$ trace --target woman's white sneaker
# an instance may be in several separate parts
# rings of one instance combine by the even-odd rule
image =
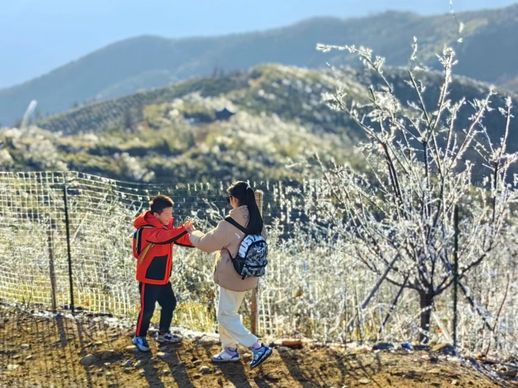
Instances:
[[[240,358],[239,352],[235,349],[229,348],[225,348],[223,351],[216,355],[212,357],[212,362],[217,363],[237,362],[241,359]]]

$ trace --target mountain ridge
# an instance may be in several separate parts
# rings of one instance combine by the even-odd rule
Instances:
[[[38,113],[42,115],[65,111],[75,105],[132,94],[138,91],[165,86],[190,78],[224,71],[245,70],[262,63],[275,63],[313,68],[320,68],[330,64],[355,64],[354,60],[339,53],[323,54],[315,50],[316,43],[348,44],[362,44],[372,47],[376,54],[385,56],[389,65],[397,66],[406,64],[411,51],[410,44],[414,35],[419,36],[423,51],[423,62],[433,64],[435,60],[434,53],[440,51],[443,44],[455,44],[459,36],[454,19],[451,15],[431,16],[424,17],[413,13],[393,11],[362,18],[341,19],[330,17],[320,17],[309,19],[284,27],[257,32],[233,34],[217,37],[199,37],[171,39],[148,34],[113,43],[56,69],[49,73],[17,86],[0,90],[0,124],[11,124],[20,118],[31,100],[36,99],[39,103]],[[461,13],[455,16],[465,24],[464,44],[457,45],[460,61],[458,72],[474,78],[512,88],[518,75],[518,55],[511,48],[517,46],[518,26],[518,4],[504,9]],[[493,44],[497,38],[499,45]]]

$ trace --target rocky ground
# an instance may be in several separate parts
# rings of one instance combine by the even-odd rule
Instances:
[[[447,356],[448,348],[407,352],[403,349],[374,350],[370,347],[323,346],[306,342],[301,350],[277,345],[271,358],[259,368],[252,370],[248,367],[249,356],[245,353],[243,362],[217,366],[210,363],[210,356],[218,350],[217,337],[182,331],[184,338],[183,344],[159,347],[152,342],[152,352],[148,354],[138,353],[131,344],[131,328],[113,319],[83,315],[74,318],[24,311],[12,307],[0,306],[0,387],[162,387],[168,386],[191,387],[355,387],[471,387],[518,386],[516,363],[500,363]]]

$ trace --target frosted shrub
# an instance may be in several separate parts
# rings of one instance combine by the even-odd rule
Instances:
[[[512,239],[518,193],[515,180],[511,178],[511,170],[517,159],[517,154],[508,152],[509,127],[512,116],[512,100],[506,97],[503,106],[496,106],[491,102],[498,97],[492,89],[484,98],[471,101],[463,99],[454,100],[449,96],[453,67],[456,63],[454,50],[446,48],[438,58],[442,68],[442,83],[434,99],[427,92],[427,86],[418,76],[424,75],[414,61],[417,47],[414,43],[414,51],[405,81],[414,95],[411,101],[400,100],[385,74],[383,58],[373,57],[371,50],[352,46],[341,47],[320,45],[321,50],[339,49],[356,55],[379,82],[366,87],[369,99],[367,103],[352,102],[344,88],[324,97],[329,106],[351,117],[366,137],[358,148],[365,157],[365,170],[356,171],[346,165],[323,166],[323,173],[312,211],[319,215],[320,222],[333,227],[334,240],[347,242],[346,251],[366,270],[377,276],[376,282],[364,284],[374,294],[385,284],[394,286],[394,290],[410,290],[418,299],[420,340],[429,341],[434,323],[442,334],[450,327],[436,313],[446,302],[439,297],[454,284],[455,237],[458,236],[458,280],[460,296],[478,316],[478,325],[482,322],[488,335],[510,333],[498,316],[516,321],[516,314],[508,300],[502,305],[503,291],[482,309],[481,293],[470,289],[469,285],[494,287],[490,279],[504,280],[507,276],[516,282],[516,262],[506,249]],[[493,135],[497,129],[485,127],[486,116],[496,108],[502,119],[501,137]],[[467,341],[476,336],[475,323],[470,323],[470,331],[464,334]],[[367,298],[357,311],[360,320],[370,302]],[[456,234],[455,209],[459,209],[458,231]],[[474,278],[482,278],[485,283],[473,283]]]

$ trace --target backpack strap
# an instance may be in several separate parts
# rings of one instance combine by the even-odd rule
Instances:
[[[137,259],[138,266],[139,265],[143,262],[143,261],[147,254],[150,248],[154,247],[157,244],[149,243],[148,244],[140,253]],[[144,225],[137,229],[140,234],[138,237],[139,240],[142,238],[141,234],[144,228],[145,229],[149,229],[154,227],[151,225]],[[140,241],[136,242],[140,247]]]
[[[137,261],[139,266],[142,263],[147,254],[150,249],[151,248],[155,246],[155,244],[151,243],[149,243],[144,249],[139,256]]]
[[[233,218],[229,216],[230,217],[226,217],[225,220],[237,228],[241,231],[246,235],[248,235],[249,234],[246,228],[245,228],[238,223]]]

